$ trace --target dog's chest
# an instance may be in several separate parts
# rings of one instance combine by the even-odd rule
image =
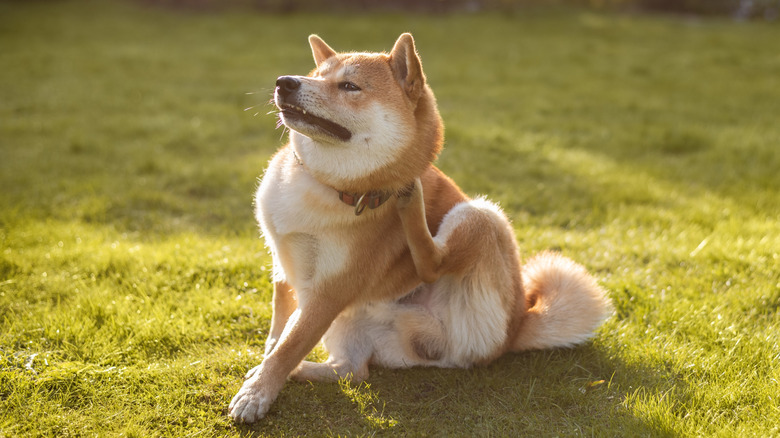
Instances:
[[[275,277],[287,281],[299,290],[309,288],[324,280],[340,274],[347,270],[350,263],[352,241],[355,237],[350,234],[349,215],[355,216],[350,209],[339,203],[336,192],[318,184],[296,167],[286,168],[272,162],[263,179],[256,195],[257,218],[268,246],[274,258]]]
[[[277,243],[278,258],[288,282],[296,286],[298,290],[310,288],[327,279],[343,273],[349,265],[349,249],[331,235],[314,235],[302,233],[293,233],[282,236]]]

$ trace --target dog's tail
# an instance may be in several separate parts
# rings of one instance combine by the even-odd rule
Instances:
[[[530,259],[523,267],[522,278],[527,304],[527,312],[512,346],[514,351],[572,346],[582,342],[592,336],[596,328],[607,318],[611,311],[611,303],[606,293],[584,267],[561,255],[553,252],[544,252]]]

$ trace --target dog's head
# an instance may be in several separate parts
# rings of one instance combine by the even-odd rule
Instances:
[[[396,189],[406,185],[432,162],[441,148],[442,138],[441,121],[435,106],[435,98],[427,85],[411,34],[401,34],[390,53],[337,53],[316,35],[308,37],[317,67],[307,76],[283,76],[277,79],[274,100],[280,111],[280,119],[291,131],[291,144],[306,166],[319,180],[346,190]]]

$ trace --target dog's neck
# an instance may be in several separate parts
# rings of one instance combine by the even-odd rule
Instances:
[[[365,211],[366,207],[370,209],[376,209],[382,205],[394,195],[402,196],[402,194],[387,190],[373,190],[362,193],[355,193],[344,191],[328,185],[336,192],[340,201],[349,206],[354,207],[354,212],[357,217]],[[294,149],[290,149],[296,162],[302,169],[306,170],[306,166],[297,154]],[[402,191],[406,192],[407,190]]]

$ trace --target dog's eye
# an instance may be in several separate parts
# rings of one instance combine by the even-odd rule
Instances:
[[[339,89],[346,91],[359,91],[362,89],[355,84],[354,83],[345,81],[346,82],[340,82],[338,85]]]

